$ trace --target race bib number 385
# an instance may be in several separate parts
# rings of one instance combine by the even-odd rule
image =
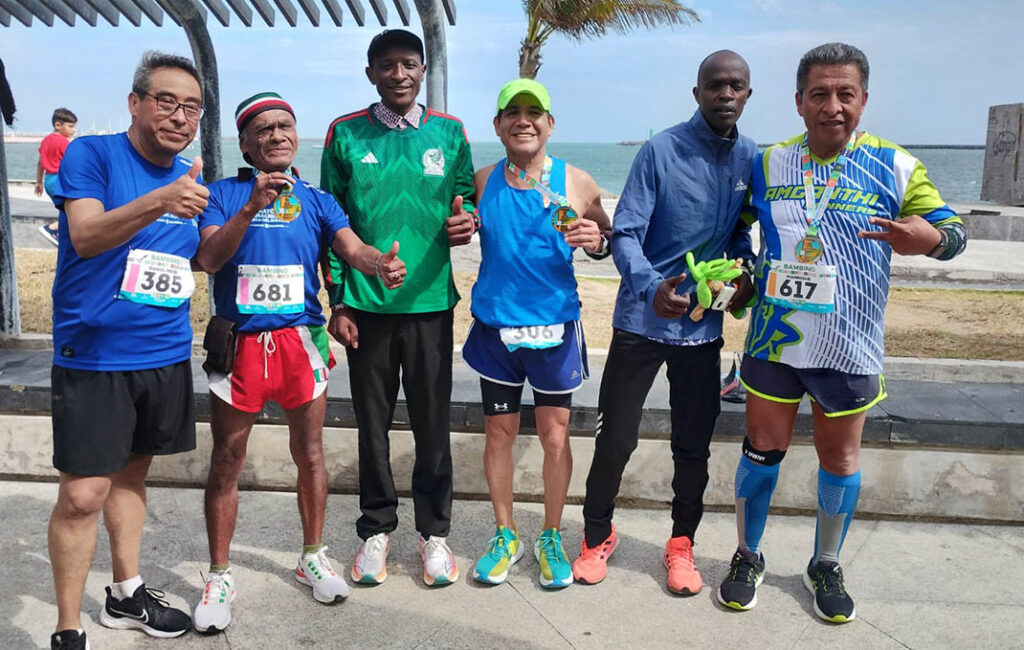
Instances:
[[[243,314],[291,314],[304,312],[304,271],[302,265],[250,265],[240,264],[238,268],[236,302],[239,312]]]
[[[195,287],[189,260],[183,257],[171,254],[139,249],[130,250],[127,260],[125,272],[118,297],[142,304],[174,308],[183,304],[191,297]]]
[[[772,260],[764,296],[768,302],[788,308],[819,313],[829,313],[834,311],[834,296],[837,273],[836,267],[832,266]]]

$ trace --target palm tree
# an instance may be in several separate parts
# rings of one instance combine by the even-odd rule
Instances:
[[[637,27],[653,28],[661,24],[686,24],[700,19],[697,13],[676,0],[523,0],[524,10],[528,18],[527,34],[521,43],[519,64],[521,77],[534,79],[541,65],[541,48],[550,36],[557,32],[579,41],[585,38],[595,38],[605,35],[609,29],[621,34],[626,33]]]

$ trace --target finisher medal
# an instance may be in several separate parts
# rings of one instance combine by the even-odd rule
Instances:
[[[800,262],[812,264],[818,261],[822,256],[824,251],[822,242],[817,235],[808,233],[805,237],[800,240],[797,245],[795,251],[796,257]]]
[[[280,221],[290,222],[294,220],[300,215],[302,207],[299,199],[293,194],[291,185],[285,185],[278,197],[275,200],[272,206],[273,213]]]
[[[551,220],[552,225],[558,232],[566,232],[570,224],[579,218],[576,212],[569,205],[561,205],[552,213]]]

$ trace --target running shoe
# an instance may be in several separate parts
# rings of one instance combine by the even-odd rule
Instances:
[[[124,599],[115,599],[112,595],[110,587],[106,587],[106,602],[100,614],[100,624],[113,629],[138,629],[153,637],[164,638],[172,638],[184,634],[192,625],[191,618],[186,612],[170,607],[168,602],[164,599],[165,593],[160,590],[148,588],[143,584],[136,589],[132,596]]]
[[[43,237],[55,247],[58,247],[58,234],[57,223],[53,222],[52,224],[44,225],[39,227],[38,230]]]
[[[814,612],[823,620],[835,623],[846,623],[854,620],[856,615],[854,602],[845,589],[843,573],[838,563],[827,561],[820,561],[816,563],[811,562],[804,576],[804,583],[814,596]]]
[[[580,555],[576,558],[572,565],[572,569],[575,580],[587,584],[597,584],[605,579],[607,571],[607,562],[618,543],[617,535],[613,524],[611,533],[605,540],[593,548],[587,546],[585,535],[582,542]]]
[[[51,635],[51,650],[90,650],[90,646],[84,631],[80,632],[76,630],[68,630],[58,631]]]
[[[542,532],[534,544],[535,555],[540,566],[540,582],[543,587],[554,589],[567,587],[573,583],[573,573],[571,564],[564,549],[559,529],[552,528]]]
[[[717,599],[722,605],[737,610],[744,611],[754,608],[757,603],[756,589],[763,582],[765,566],[763,554],[755,555],[751,552],[738,548],[731,561],[728,576],[721,582],[717,595]]]
[[[420,540],[420,546],[423,563],[423,581],[429,586],[442,586],[454,583],[458,580],[459,573],[455,557],[446,543],[446,538],[432,535],[429,540],[425,540],[421,535]]]
[[[379,533],[366,539],[355,556],[351,571],[352,580],[359,583],[373,585],[383,583],[387,577],[386,563],[390,545],[388,533]]]
[[[700,592],[703,586],[702,578],[694,563],[691,539],[685,535],[669,538],[665,546],[664,563],[668,571],[667,586],[670,592],[678,595],[691,596]]]
[[[231,606],[236,596],[233,579],[230,568],[222,572],[211,572],[206,580],[202,596],[194,611],[193,618],[193,624],[197,632],[213,634],[225,630],[231,621]]]
[[[323,546],[315,553],[309,553],[301,555],[295,573],[295,577],[298,582],[310,586],[317,601],[327,604],[336,604],[348,597],[349,589],[343,578],[335,573],[330,562],[326,556],[327,546]]]
[[[509,568],[517,562],[522,556],[524,551],[523,546],[515,530],[504,526],[498,526],[493,537],[489,541],[488,548],[484,555],[477,561],[472,577],[478,581],[489,584],[501,584],[507,579]]]

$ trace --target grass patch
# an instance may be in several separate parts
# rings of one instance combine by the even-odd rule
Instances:
[[[1024,291],[982,291],[947,289],[892,288],[887,310],[885,341],[887,355],[929,358],[1024,360],[1024,338],[1021,334],[1021,319],[1024,314]],[[16,260],[23,332],[51,332],[51,291],[57,251],[16,249]],[[619,280],[580,278],[579,288],[583,309],[583,322],[587,343],[592,348],[607,348],[610,342],[612,314]],[[463,298],[455,311],[455,340],[457,344],[465,340],[471,320],[469,308],[471,290],[476,273],[457,272],[455,276],[458,289]],[[205,331],[209,301],[207,276],[197,272],[191,313],[193,329],[200,335]],[[741,350],[747,326],[747,318],[741,321],[725,317],[725,350]],[[322,293],[321,302],[326,306],[326,295]]]

